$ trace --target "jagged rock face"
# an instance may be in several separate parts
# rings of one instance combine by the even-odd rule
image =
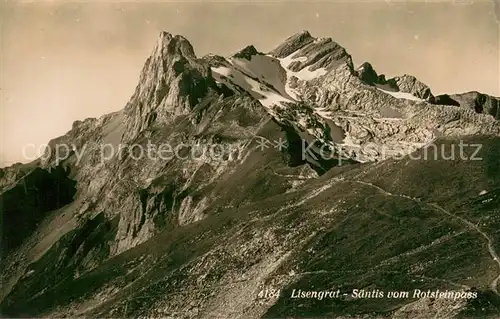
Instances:
[[[442,105],[460,106],[460,104],[449,95],[447,94],[443,94],[441,95],[435,96],[434,98],[429,101],[433,104]]]
[[[440,267],[470,274],[474,283],[491,282],[488,256],[477,254],[485,245],[461,236],[461,229],[447,217],[440,218],[419,200],[444,203],[457,208],[469,204],[479,217],[498,214],[498,193],[492,190],[485,203],[474,198],[483,189],[498,189],[498,140],[483,137],[485,162],[457,162],[455,171],[446,169],[448,162],[435,163],[389,159],[409,154],[442,135],[444,141],[468,134],[500,135],[500,124],[487,114],[498,113],[493,101],[478,95],[451,95],[448,100],[433,97],[429,88],[410,75],[387,80],[368,63],[354,71],[349,53],[329,38],[316,39],[306,31],[293,36],[266,55],[251,45],[228,58],[210,54],[198,60],[187,39],[163,32],[144,66],[135,92],[123,110],[94,119],[75,122],[70,132],[49,142],[52,150],[61,144],[71,146],[58,156],[51,152],[35,162],[0,170],[0,198],[9,205],[7,215],[16,219],[32,213],[30,205],[42,208],[38,215],[26,219],[28,223],[2,260],[2,314],[100,317],[121,316],[228,317],[290,316],[303,305],[293,304],[291,310],[284,299],[263,302],[256,297],[259,287],[276,285],[289,289],[306,279],[325,289],[346,280],[366,287],[377,281],[391,280],[389,273],[399,265],[388,261],[400,259],[410,264],[415,260],[432,258],[401,277],[401,282],[412,286],[415,274],[424,278],[428,271],[454,281],[453,275],[440,272]],[[424,254],[445,236],[450,236],[451,245],[473,247],[464,254],[479,261],[458,268],[463,257],[438,250]],[[394,311],[403,304],[379,304],[377,311],[397,317],[423,305],[407,301],[407,307]],[[346,309],[312,303],[303,310],[319,309],[332,316],[346,314],[356,306],[347,302]],[[177,151],[159,159],[159,153],[139,156],[138,148],[147,149],[149,145],[168,145]],[[462,194],[450,194],[445,191],[463,173],[477,173],[461,177],[459,184],[468,185]],[[456,304],[445,303],[427,307],[438,312],[453,308]],[[323,273],[354,271],[347,277],[325,277]],[[381,194],[373,182],[403,196]],[[495,219],[476,217],[491,229],[495,228]],[[47,193],[24,188],[47,184]],[[395,215],[382,217],[377,211],[388,209]],[[458,100],[458,105],[475,107],[453,107],[446,102]],[[424,285],[434,288],[435,281],[427,280]],[[232,285],[240,279],[246,287]],[[381,267],[368,270],[373,263]],[[361,234],[358,241],[351,234]],[[447,257],[436,261],[436,255]],[[380,245],[374,238],[390,246]],[[383,163],[359,164],[372,161]]]
[[[104,259],[124,252],[146,241],[160,232],[177,228],[206,218],[208,211],[214,212],[230,207],[238,207],[253,201],[292,190],[317,174],[300,155],[291,150],[275,151],[272,145],[267,145],[264,150],[257,148],[260,138],[273,141],[281,137],[285,142],[290,138],[258,102],[247,96],[226,96],[222,95],[208,95],[187,115],[181,115],[167,128],[142,132],[135,139],[135,144],[145,147],[148,142],[154,145],[167,144],[173,147],[182,145],[177,156],[167,159],[144,157],[134,158],[133,150],[127,149],[113,156],[104,152],[106,160],[102,161],[101,146],[119,142],[121,134],[126,126],[126,118],[122,111],[98,119],[75,123],[73,129],[64,136],[51,141],[50,145],[62,144],[77,145],[64,161],[59,161],[53,155],[44,160],[43,167],[49,169],[58,165],[63,166],[77,183],[77,197],[60,211],[59,215],[48,220],[46,232],[57,230],[57,235],[51,235],[51,239],[40,246],[27,241],[20,251],[32,257],[19,260],[17,255],[5,260],[11,270],[2,274],[4,282],[10,282],[2,296],[8,293],[11,286],[27,272],[26,267],[40,258],[39,251],[56,242],[66,242],[74,233],[69,229],[55,227],[62,218],[68,218],[77,233],[83,232],[89,220],[101,231],[109,228],[110,232],[96,234],[101,240],[98,245],[79,240],[75,242],[71,240],[63,245],[77,245],[78,255],[66,255],[66,250],[57,250],[49,256],[60,256],[62,261],[48,271],[67,273],[79,276],[81,272],[90,271]],[[22,189],[25,179],[17,181],[16,189]],[[14,210],[23,202],[9,201]],[[83,260],[85,266],[73,268]],[[218,149],[210,149],[210,145],[219,145]]]
[[[223,57],[218,55],[210,54],[203,57],[202,58],[203,61],[207,64],[213,67],[217,67],[225,65],[227,63],[226,58]]]
[[[162,227],[189,223],[202,218],[214,195],[209,192],[203,195],[183,197],[193,186],[188,186],[195,176],[188,172],[193,169],[210,176],[217,173],[219,177],[234,169],[224,159],[204,165],[175,160],[166,163],[149,159],[135,160],[133,152],[126,151],[101,163],[102,143],[117,146],[119,142],[135,142],[141,145],[153,140],[168,142],[174,145],[185,143],[212,142],[221,137],[229,140],[227,144],[241,152],[249,152],[245,147],[265,123],[273,119],[276,130],[283,130],[283,138],[293,142],[297,150],[286,155],[285,163],[296,165],[306,164],[314,171],[321,174],[339,162],[367,162],[411,153],[440,135],[451,136],[466,134],[498,134],[499,128],[497,124],[469,111],[456,108],[431,106],[423,101],[414,101],[393,96],[377,87],[367,85],[352,69],[351,59],[344,49],[330,39],[315,39],[306,31],[289,38],[268,55],[261,54],[251,45],[228,59],[213,55],[198,59],[188,41],[182,37],[163,33],[145,65],[135,92],[124,110],[101,118],[75,122],[73,129],[64,136],[49,142],[53,147],[58,143],[71,144],[74,148],[63,164],[85,192],[78,205],[72,208],[80,215],[103,213],[110,220],[120,215],[116,240],[112,245],[112,254],[117,254],[150,238]],[[218,180],[209,177],[199,180],[198,190],[214,188]],[[413,78],[401,76],[399,84],[408,90],[420,84]],[[40,164],[46,169],[58,165],[53,155]],[[177,180],[174,184],[159,188],[150,186],[160,180]],[[319,154],[326,149],[329,160],[324,161]],[[365,64],[373,77],[377,74],[369,64]],[[304,158],[300,152],[305,145],[308,151]],[[118,214],[119,209],[132,213]],[[78,152],[84,156],[78,160]]]
[[[400,92],[409,93],[421,99],[427,100],[433,97],[433,96],[429,87],[415,78],[416,77],[408,75],[404,75],[399,77],[395,77],[394,80]]]
[[[355,70],[355,75],[366,84],[390,91],[407,93],[416,98],[427,102],[431,104],[438,105],[456,106],[466,108],[473,110],[477,113],[490,115],[497,120],[500,119],[499,103],[500,99],[495,97],[480,93],[476,91],[459,94],[445,94],[434,96],[428,86],[417,79],[413,76],[405,74],[405,75],[392,78],[386,80],[384,75],[378,75],[370,63],[366,62]],[[398,96],[398,94],[393,93],[393,95]]]
[[[39,162],[35,161],[35,162],[29,164],[25,164],[17,163],[11,166],[3,168],[0,168],[0,192],[4,192],[8,187],[18,183],[15,182],[19,180],[32,170],[32,166],[37,166]]]
[[[286,40],[285,43],[269,53],[270,55],[279,58],[284,58],[289,56],[292,58],[299,58],[288,65],[288,69],[294,72],[298,72],[306,68],[311,71],[314,71],[321,68],[328,70],[335,69],[344,64],[346,64],[352,69],[352,61],[350,56],[345,49],[335,42],[330,38],[320,38],[316,39],[311,37],[308,33],[302,33]],[[289,52],[290,54],[283,56]]]
[[[200,62],[195,55],[193,48],[189,42],[181,36],[174,36],[162,31],[155,48],[146,62],[141,74],[139,82],[134,94],[125,109],[128,119],[127,127],[124,137],[124,141],[132,140],[139,133],[155,123],[164,123],[170,121],[179,115],[186,114],[206,95],[210,88],[214,88],[215,86],[208,67]]]
[[[42,314],[55,316],[122,317],[134,316],[196,318],[200,317],[245,318],[303,316],[309,314],[337,317],[348,313],[369,316],[375,312],[384,314],[383,318],[404,318],[404,314],[423,315],[421,311],[467,317],[484,317],[495,314],[495,298],[488,294],[487,287],[497,273],[491,274],[491,258],[481,237],[433,206],[435,202],[454,213],[467,206],[467,213],[456,213],[482,225],[482,229],[490,235],[496,232],[497,223],[492,217],[499,213],[498,175],[489,175],[488,170],[498,170],[499,157],[498,137],[468,141],[485,145],[480,155],[484,161],[426,161],[403,160],[357,166],[329,172],[321,177],[305,183],[297,191],[282,194],[235,208],[228,207],[195,224],[164,232],[149,241],[106,262],[91,272],[72,276],[82,253],[71,254],[85,249],[61,250],[69,242],[76,248],[83,242],[102,241],[102,227],[97,227],[100,217],[87,221],[81,229],[68,235],[38,262],[31,264],[18,286],[2,305],[4,313]],[[311,300],[307,303],[290,297],[293,289],[305,289],[309,284],[319,289],[363,287],[390,289],[455,290],[458,286],[467,291],[474,285],[479,294],[477,300],[444,300],[430,304],[422,300],[408,299],[379,299],[385,301],[373,303],[373,299],[342,300],[341,307],[336,299]],[[282,288],[282,296],[269,300],[259,298],[258,294],[265,287]],[[61,264],[49,262],[61,254],[71,261],[63,269],[56,268]],[[450,190],[462,183],[466,183],[459,196]],[[50,290],[38,293],[50,283],[59,283]],[[484,189],[491,190],[485,195],[477,196]],[[111,223],[107,234],[115,232]],[[25,293],[35,297],[24,299]],[[395,196],[384,194],[381,189]],[[48,270],[51,275],[42,276]]]
[[[471,109],[475,110],[478,113],[487,114],[492,116],[499,121],[500,117],[500,99],[492,96],[473,91],[474,92],[461,93],[463,94],[443,95],[437,96],[433,103],[437,104],[446,105],[453,105]]]
[[[356,70],[359,77],[362,81],[368,84],[373,85],[379,83],[379,76],[370,63],[366,62],[359,66],[357,70]]]
[[[387,80],[384,75],[378,75],[370,63],[365,62],[356,70],[355,74],[366,84],[383,88],[398,92],[407,93],[419,99],[425,100],[433,103],[434,97],[429,87],[414,77],[409,75],[398,76]]]
[[[260,55],[264,54],[260,52],[252,45],[250,45],[246,47],[233,55],[234,58],[238,58],[242,59],[251,60],[252,56],[262,54]]]
[[[315,38],[311,36],[311,35],[308,31],[304,31],[293,35],[285,40],[285,41],[270,52],[270,55],[274,56],[278,58],[284,58],[288,56],[307,45],[314,42]]]
[[[351,73],[348,67],[344,66],[329,72],[318,78],[311,81],[300,81],[294,87],[294,91],[313,108],[322,121],[326,121],[330,127],[340,128],[345,136],[344,140],[336,143],[336,147],[353,159],[363,162],[407,154],[412,152],[430,142],[438,136],[451,136],[473,134],[500,134],[500,125],[492,118],[478,114],[473,111],[447,106],[437,106],[417,97],[413,94],[402,92],[395,92],[379,84],[373,85],[368,85],[360,79],[356,73]],[[394,83],[410,83],[404,90],[419,87],[418,81],[414,81],[405,76],[401,79],[409,79],[408,82],[395,78]],[[423,92],[428,92],[423,89],[416,91]]]

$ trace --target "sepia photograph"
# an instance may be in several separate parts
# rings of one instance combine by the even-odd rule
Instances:
[[[276,318],[437,319],[500,318],[500,0],[176,0],[2,0],[0,4],[0,318],[98,318],[241,319]]]

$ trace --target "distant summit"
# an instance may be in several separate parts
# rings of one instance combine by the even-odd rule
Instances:
[[[436,96],[432,103],[442,105],[451,105],[463,107],[470,109],[472,109],[478,113],[490,115],[494,117],[495,119],[500,120],[500,98],[492,96],[475,91],[468,92],[459,94],[453,94],[449,95],[447,94]]]
[[[237,58],[245,59],[247,60],[251,60],[251,57],[258,54],[262,55],[264,54],[260,52],[252,45],[250,45],[232,55],[232,57]]]

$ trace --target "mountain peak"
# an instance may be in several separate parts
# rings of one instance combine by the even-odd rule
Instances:
[[[193,47],[189,41],[184,37],[180,35],[173,35],[170,33],[165,31],[161,31],[158,37],[157,43],[153,53],[153,55],[159,56],[172,55],[179,55],[190,58],[194,59],[196,58]]]
[[[251,60],[251,57],[255,55],[261,55],[264,53],[259,52],[253,45],[249,45],[244,48],[236,53],[232,55],[232,57],[237,58]]]
[[[356,71],[357,71],[359,78],[366,83],[370,85],[372,85],[378,82],[379,78],[378,74],[377,73],[369,62],[365,62],[359,66]]]
[[[292,36],[304,38],[304,39],[307,38],[315,38],[313,37],[312,36],[308,30],[302,30],[302,31],[297,33]]]
[[[143,67],[138,84],[134,93],[126,107],[127,119],[127,130],[123,136],[124,140],[130,140],[154,122],[165,122],[178,115],[188,113],[205,95],[213,84],[210,69],[202,60],[198,59],[191,44],[185,37],[161,31],[155,48]]]
[[[173,37],[174,36],[170,33],[166,31],[161,31],[158,38],[161,39],[172,39]]]
[[[403,76],[399,76],[392,79],[395,83],[395,84],[401,92],[409,93],[419,98],[427,100],[432,99],[433,95],[430,88],[425,84],[417,79],[415,76],[404,74]]]
[[[304,30],[289,37],[280,45],[270,52],[270,54],[278,58],[283,58],[311,43],[316,40],[308,31]]]

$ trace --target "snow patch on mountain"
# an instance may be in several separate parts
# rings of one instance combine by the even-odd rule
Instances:
[[[396,92],[384,90],[379,88],[376,88],[379,90],[396,98],[400,99],[404,99],[411,100],[419,102],[425,102],[425,100],[419,98],[409,93],[400,92]]]
[[[327,119],[332,119],[332,111],[325,107],[321,107],[323,108],[316,108],[314,111],[320,116]]]
[[[295,57],[300,50],[297,50],[288,56],[284,58],[278,59],[283,67],[287,72],[290,76],[296,76],[300,80],[308,81],[317,78],[326,74],[327,70],[324,68],[319,68],[313,71],[310,70],[310,65],[309,67],[305,67],[301,70],[297,72],[289,70],[289,66],[294,62],[306,62],[308,58],[303,56]]]
[[[214,68],[214,67],[211,68],[213,76],[216,81],[224,84],[238,91],[243,90],[247,92],[259,101],[264,107],[269,108],[274,105],[278,105],[282,102],[293,102],[293,100],[284,97],[270,87],[268,87],[264,84],[254,79],[250,76],[244,73],[232,65],[230,66],[223,66]]]
[[[310,67],[306,67],[299,71],[293,71],[288,68],[294,61],[305,62],[308,57],[295,57],[298,50],[283,58],[276,58],[270,55],[253,55],[248,59],[233,57],[228,58],[224,66],[211,67],[214,78],[217,82],[223,83],[233,88],[239,88],[247,92],[260,101],[263,106],[268,107],[276,105],[280,106],[282,102],[297,102],[301,100],[295,90],[291,88],[290,84],[292,77],[296,77],[299,81],[310,81],[326,74],[327,70],[321,67],[311,72]]]
[[[293,76],[300,80],[305,81],[309,81],[324,75],[328,72],[325,68],[319,68],[313,71],[310,70],[310,67],[306,67],[301,70],[297,72],[290,70],[289,67],[293,62],[303,62],[307,61],[307,57],[302,56],[296,57],[295,56],[300,49],[283,58],[278,59],[283,69],[286,70],[287,79],[285,87],[287,93],[292,96],[297,100],[299,99],[295,90],[290,87],[290,81]]]
[[[281,67],[278,59],[264,55],[253,55],[250,60],[244,59],[232,58],[228,60],[234,67],[243,73],[271,86],[273,88],[282,96],[290,100],[293,100],[287,93],[285,89],[285,84],[287,80],[287,75],[285,70]]]

